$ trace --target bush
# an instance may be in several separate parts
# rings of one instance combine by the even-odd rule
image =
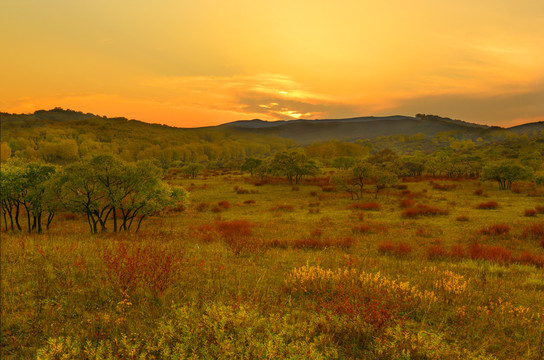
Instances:
[[[537,212],[535,209],[527,209],[524,211],[524,215],[528,217],[532,217],[536,216]]]
[[[486,246],[475,243],[470,246],[468,250],[470,258],[475,259],[482,259],[502,263],[508,263],[512,262],[512,255],[511,251],[501,246]]]
[[[250,238],[254,224],[246,220],[235,220],[231,221],[222,221],[214,223],[217,231],[223,238],[232,251],[236,254],[247,251],[256,251],[260,246],[260,242]]]
[[[426,257],[429,259],[441,258],[446,256],[447,252],[445,248],[440,244],[430,245],[426,250]]]
[[[544,242],[544,222],[534,223],[524,228],[522,235],[523,238],[542,239]]]
[[[414,206],[415,204],[414,200],[409,198],[404,198],[400,200],[400,207],[403,208],[409,208]]]
[[[198,212],[202,212],[207,210],[209,208],[210,204],[205,202],[201,202],[195,207]]]
[[[392,254],[400,256],[404,256],[408,254],[412,251],[412,246],[408,244],[404,243],[400,243],[394,244],[390,241],[386,241],[381,243],[378,246],[378,251],[383,254]]]
[[[483,191],[482,189],[478,189],[474,191],[474,195],[481,196],[483,195]]]
[[[487,228],[483,228],[478,232],[485,235],[501,235],[508,234],[510,230],[509,226],[505,224],[497,224],[490,226]]]
[[[470,219],[469,217],[465,215],[460,215],[462,216],[458,216],[456,219],[457,221],[464,222],[469,221]]]
[[[462,245],[458,244],[454,245],[450,248],[449,256],[451,257],[460,259],[465,257],[466,255],[465,251]]]
[[[218,202],[218,204],[217,204],[220,208],[225,209],[229,209],[231,206],[229,202],[225,200]]]
[[[244,204],[255,204],[256,202],[255,200],[251,199],[247,200],[246,201],[245,199]]]
[[[494,209],[498,208],[498,203],[494,201],[491,201],[487,202],[478,204],[476,208],[479,209]]]
[[[294,206],[290,205],[277,205],[271,208],[272,211],[283,211],[287,212],[294,211]]]
[[[449,213],[447,210],[443,210],[436,207],[432,207],[428,205],[423,204],[419,204],[414,207],[409,208],[402,212],[402,217],[409,218],[415,218],[423,216],[428,216],[445,215]]]
[[[380,210],[381,207],[380,204],[379,204],[375,202],[370,202],[368,203],[363,203],[353,204],[349,206],[350,209],[363,210],[370,210],[375,211]]]
[[[544,256],[539,256],[527,251],[523,251],[520,255],[517,261],[521,263],[526,264],[534,265],[538,267],[543,267],[544,265]]]
[[[536,206],[535,209],[535,211],[539,214],[544,214],[544,206]]]

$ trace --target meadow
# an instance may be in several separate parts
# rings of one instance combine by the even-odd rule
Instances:
[[[375,359],[544,359],[544,189],[528,183],[515,183],[510,190],[499,190],[496,182],[432,177],[403,179],[397,186],[382,190],[376,198],[369,184],[362,199],[353,200],[330,184],[331,168],[294,186],[282,178],[270,177],[263,179],[232,171],[207,171],[193,180],[172,169],[166,179],[172,185],[182,186],[189,191],[189,202],[147,219],[138,232],[90,234],[84,216],[62,213],[43,234],[3,231],[1,244],[2,332],[0,347],[3,359]]]

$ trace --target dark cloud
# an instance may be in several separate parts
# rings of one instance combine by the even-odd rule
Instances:
[[[435,114],[472,122],[493,125],[507,125],[515,119],[528,118],[544,117],[544,81],[528,91],[508,94],[494,95],[487,96],[483,95],[478,96],[464,95],[445,95],[427,96],[405,100],[393,109],[393,112],[411,115],[418,113],[422,113]]]

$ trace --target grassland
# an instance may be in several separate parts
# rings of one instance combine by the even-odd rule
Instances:
[[[346,194],[335,192],[327,182],[328,173],[293,187],[280,178],[264,181],[234,172],[207,173],[197,179],[185,179],[173,171],[167,181],[190,190],[190,201],[185,208],[172,209],[146,221],[139,232],[90,235],[84,218],[62,213],[46,234],[2,233],[1,251],[2,359],[207,359],[220,358],[231,359],[544,359],[544,191],[520,184],[512,191],[500,191],[495,183],[473,180],[407,179],[397,188],[382,190],[376,200],[370,187],[362,200],[354,201]],[[477,207],[492,202],[498,205],[489,209]]]

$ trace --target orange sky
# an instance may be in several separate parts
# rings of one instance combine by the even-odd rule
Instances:
[[[108,116],[119,116],[183,127],[205,126],[243,119],[335,118],[356,116],[431,113],[473,122],[506,126],[522,122],[544,120],[544,0],[434,0],[382,0],[296,0],[231,0],[227,1],[187,0],[2,0],[0,7],[0,111],[26,113],[58,106]]]

